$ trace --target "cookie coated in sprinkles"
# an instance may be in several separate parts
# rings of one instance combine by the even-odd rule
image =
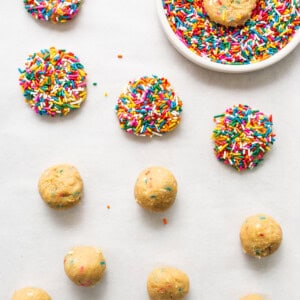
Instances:
[[[125,89],[118,98],[118,102],[116,106],[116,113],[120,123],[120,127],[128,133],[132,133],[138,136],[147,136],[152,137],[154,134],[160,136],[165,133],[174,130],[181,120],[182,102],[175,92],[166,78],[160,77],[154,75],[150,77],[146,76],[129,82]]]
[[[275,135],[272,128],[272,116],[267,116],[257,110],[253,110],[250,106],[240,104],[227,109],[225,113],[214,116],[214,119],[216,126],[213,132],[212,138],[215,144],[214,151],[217,159],[235,168],[239,171],[247,169],[251,169],[258,165],[263,160],[263,156],[270,150],[270,146],[275,142]]]
[[[203,6],[203,0],[162,0],[164,10],[170,25],[173,31],[184,44],[193,52],[202,57],[210,59],[211,61],[223,64],[244,64],[255,63],[266,59],[270,57],[286,46],[300,27],[300,0],[258,0],[257,6],[253,11],[250,19],[242,26],[236,28],[223,26],[210,21]]]
[[[33,18],[46,21],[50,21],[53,23],[64,23],[74,18],[78,14],[79,10],[82,0],[23,0],[25,8],[32,16]]]
[[[87,92],[86,91],[86,73],[83,66],[78,59],[73,53],[51,47],[50,49],[44,49],[39,52],[30,54],[25,64],[25,69],[19,69],[20,74],[19,81],[25,100],[36,113],[40,115],[49,115],[53,117],[57,115],[61,116],[66,115],[71,111],[80,108],[81,104],[85,101]]]

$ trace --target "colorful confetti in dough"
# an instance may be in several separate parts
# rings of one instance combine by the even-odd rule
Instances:
[[[188,294],[189,290],[189,279],[187,275],[183,272],[175,268],[167,267],[162,268],[157,268],[152,271],[148,277],[147,286],[148,293],[151,300],[183,300],[186,295]]]
[[[282,231],[280,225],[271,217],[265,214],[258,214],[253,216],[248,217],[243,224],[240,231],[240,238],[243,249],[246,254],[259,258],[268,256],[273,253],[278,249],[281,244],[282,238]]]
[[[86,98],[86,73],[83,66],[78,59],[73,53],[62,50],[58,50],[53,47],[33,54],[28,57],[24,70],[19,69],[20,75],[19,81],[25,100],[36,113],[41,115],[60,116],[66,115],[71,111],[79,108]]]
[[[26,10],[31,14],[33,18],[46,21],[50,21],[53,23],[64,23],[74,18],[78,14],[79,10],[82,0],[23,0]]]
[[[101,250],[99,248],[87,246],[79,246],[71,249],[67,254],[64,259],[64,266],[65,272],[69,279],[77,285],[85,287],[89,287],[93,286],[100,281],[104,274],[106,267],[106,262]]]
[[[263,300],[265,299],[261,296],[257,294],[250,294],[252,295],[248,295],[240,299],[241,300]]]
[[[270,57],[286,46],[300,27],[300,1],[296,0],[259,0],[249,20],[241,27],[226,27],[210,21],[203,6],[203,0],[162,0],[166,16],[171,27],[174,32],[187,48],[202,57],[207,58],[214,62],[225,64],[244,64],[255,63],[266,59]]]
[[[206,11],[210,19],[213,21],[226,26],[232,26],[234,27],[242,25],[250,18],[253,10],[256,6],[258,0],[203,0],[203,4]]]
[[[82,195],[83,187],[83,182],[79,173],[77,169],[73,166],[66,164],[59,164],[61,165],[56,165],[49,168],[44,171],[39,180],[38,186],[39,192],[42,198],[50,207],[58,209],[63,208],[68,208],[73,206],[77,204],[80,200]]]
[[[31,287],[25,287],[15,292],[12,297],[11,300],[51,300],[51,297],[43,290],[39,288]]]
[[[268,117],[257,110],[252,110],[249,106],[240,104],[237,106],[227,109],[225,113],[214,117],[214,119],[216,126],[213,132],[212,138],[215,144],[214,150],[217,158],[225,163],[234,167],[239,171],[246,169],[251,169],[258,165],[263,159],[265,153],[270,150],[270,146],[275,142],[274,135],[272,128],[272,116]]]
[[[134,81],[130,81],[124,92],[120,95],[116,109],[117,116],[120,123],[120,127],[128,133],[132,133],[138,136],[148,136],[159,135],[159,136],[176,128],[180,121],[182,108],[182,102],[175,93],[167,79],[155,76],[149,77],[145,76]]]
[[[151,167],[142,171],[139,175],[136,182],[134,190],[134,195],[137,203],[142,207],[150,211],[157,212],[161,212],[167,210],[174,203],[177,193],[177,183],[175,178],[173,174],[168,170],[162,167]]]

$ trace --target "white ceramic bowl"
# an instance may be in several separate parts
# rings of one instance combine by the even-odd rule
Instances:
[[[240,73],[249,72],[265,68],[274,64],[282,59],[292,51],[300,42],[300,30],[298,30],[290,42],[282,49],[275,54],[266,59],[256,63],[251,64],[237,65],[223,64],[212,61],[208,58],[200,56],[193,52],[187,47],[184,45],[173,31],[170,26],[164,11],[163,6],[162,0],[157,0],[157,5],[158,15],[161,22],[163,28],[168,38],[173,45],[181,54],[194,63],[208,69],[221,72],[230,73]]]

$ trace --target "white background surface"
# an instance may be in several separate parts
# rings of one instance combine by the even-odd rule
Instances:
[[[299,300],[300,235],[299,148],[300,144],[299,117],[300,48],[276,65],[255,73],[236,75],[222,74],[205,70],[192,64],[175,51],[166,39],[158,21],[154,0],[85,1],[78,16],[74,21],[64,25],[53,25],[33,20],[23,7],[22,1],[2,1],[0,9],[1,53],[0,83],[1,87],[0,112],[0,242],[0,283],[0,300],[10,299],[14,290],[30,284],[46,289],[54,300],[114,300],[118,299],[139,300],[148,299],[145,286],[148,273],[156,266],[171,265],[186,271],[192,281],[188,300],[233,300],[251,292],[260,292],[275,300]],[[51,46],[68,49],[78,55],[88,74],[88,99],[81,109],[65,118],[44,118],[37,115],[25,104],[18,83],[18,67],[23,67],[28,54]],[[183,122],[175,131],[161,138],[145,139],[131,136],[120,130],[114,111],[117,98],[125,84],[131,79],[152,74],[167,77],[184,102]],[[244,103],[273,116],[277,140],[263,163],[254,170],[240,173],[219,163],[214,157],[210,138],[214,125],[211,117],[238,103]],[[70,210],[56,211],[47,207],[40,198],[37,188],[37,181],[43,170],[51,165],[64,162],[74,164],[79,170],[84,180],[85,188],[82,204]],[[162,165],[172,170],[178,180],[179,190],[176,204],[165,214],[151,214],[143,211],[133,200],[133,186],[138,174],[145,166]],[[239,241],[239,228],[245,217],[260,212],[269,213],[282,224],[284,239],[281,249],[269,258],[257,260],[246,257],[242,252]],[[100,246],[103,250],[109,267],[102,283],[92,289],[77,287],[64,275],[63,258],[70,248],[79,244]],[[162,217],[168,218],[169,224],[163,226]],[[119,53],[124,55],[122,61],[116,57]]]

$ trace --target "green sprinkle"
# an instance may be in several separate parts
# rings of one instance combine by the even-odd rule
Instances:
[[[215,119],[220,117],[224,117],[226,115],[224,114],[218,114],[220,115],[215,115],[214,117]]]
[[[172,191],[172,188],[167,186],[166,188],[165,186],[165,190],[170,191]]]

